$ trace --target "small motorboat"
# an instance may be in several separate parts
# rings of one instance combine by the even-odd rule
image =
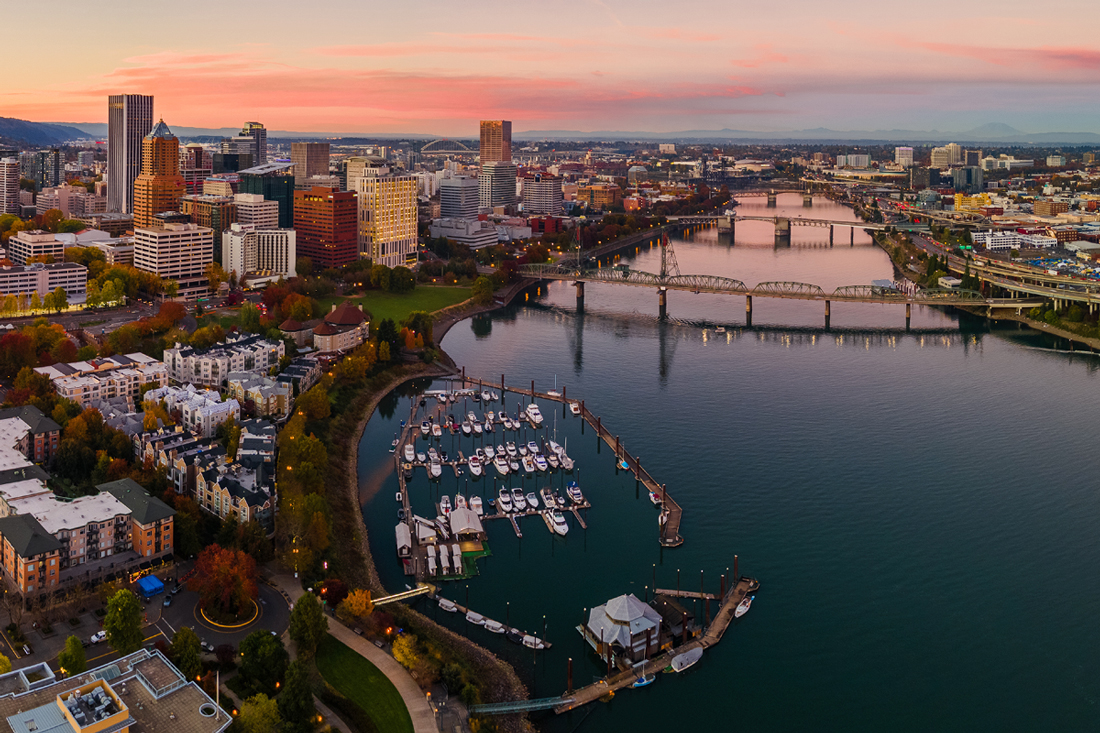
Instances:
[[[735,618],[739,618],[745,615],[749,610],[753,601],[755,596],[746,596],[737,606],[734,613]]]
[[[475,477],[480,477],[483,471],[480,459],[475,454],[468,459],[468,464],[471,475]]]
[[[478,435],[482,434],[484,429],[482,423],[478,422],[474,422],[472,425],[473,432]]]
[[[579,403],[575,402],[571,402],[569,405],[570,410],[572,415],[577,416],[581,415],[581,408]]]
[[[415,457],[415,451],[413,445],[410,443],[406,443],[403,450],[403,455],[406,462],[412,462]]]
[[[629,470],[629,463],[625,460],[620,460],[617,465],[617,468],[624,470]]]
[[[485,463],[488,456],[482,448],[476,448],[474,453],[482,463]]]
[[[399,445],[399,441],[395,434],[395,437],[391,443],[390,453],[394,453]]]
[[[715,333],[718,334],[722,334],[726,333],[726,329],[727,328],[720,326],[715,329]]]
[[[507,455],[511,458],[516,458],[518,453],[515,443],[511,441],[508,441],[505,448]]]
[[[479,422],[479,421],[476,415],[472,410],[467,413],[467,419],[471,424]]]
[[[437,460],[433,460],[430,465],[430,473],[432,478],[439,478],[442,473],[442,464]]]
[[[496,454],[498,454],[502,456],[506,456],[506,450],[503,444],[498,444],[495,450]]]
[[[568,503],[565,497],[559,492],[555,491],[554,496],[555,502],[559,508],[566,508]]]
[[[482,401],[487,403],[493,400],[490,392],[486,390],[482,391],[480,396]]]
[[[490,393],[492,401],[499,401],[500,399],[500,394],[495,391],[490,391]]]
[[[467,501],[464,495],[460,494],[456,494],[455,499],[455,508],[462,509],[468,509]]]
[[[493,411],[488,411],[486,414],[486,420],[491,423],[496,421],[496,413]]]
[[[404,522],[406,518],[406,514],[404,508],[399,508],[398,513],[398,518],[400,522]]]
[[[584,503],[584,497],[579,486],[576,482],[570,482],[567,488],[567,496],[573,503],[578,504]]]
[[[548,396],[561,399],[562,395],[561,391],[554,389],[547,391]]]
[[[480,402],[480,393],[476,391],[472,391],[470,394],[471,399],[475,402]]]
[[[555,508],[556,503],[552,491],[549,487],[545,487],[540,490],[540,496],[545,506],[549,509]]]
[[[523,491],[519,488],[513,488],[511,491],[513,504],[514,504],[516,511],[526,511],[527,506]]]
[[[449,456],[447,452],[442,450],[438,452],[440,458],[443,463],[447,463],[449,460]]]
[[[531,635],[524,635],[522,641],[523,645],[529,648],[540,650],[546,648],[546,644],[541,640]]]
[[[543,417],[537,404],[531,402],[526,409],[526,414],[529,421],[534,427],[540,427],[543,422]]]
[[[439,439],[442,435],[442,428],[440,424],[436,423],[431,427],[432,436]]]
[[[466,620],[471,623],[480,626],[484,626],[486,622],[485,618],[482,615],[472,611],[467,611],[466,616]]]
[[[539,509],[539,504],[537,495],[533,492],[529,492],[525,495],[525,499],[527,503],[529,508],[536,511]]]
[[[513,643],[522,644],[524,634],[515,628],[511,628],[506,631],[506,638]]]
[[[518,472],[520,469],[520,465],[518,461],[514,459],[508,461],[509,470],[512,472]]]
[[[413,467],[411,463],[404,463],[402,467],[406,480],[412,479],[413,474]]]
[[[553,529],[557,535],[563,536],[567,534],[569,527],[565,520],[563,513],[559,510],[553,510],[550,514]]]
[[[431,424],[427,421],[422,421],[420,429],[423,436],[428,436],[431,430]]]
[[[428,449],[427,453],[429,461],[439,461],[439,455],[437,449],[433,446]]]
[[[703,647],[696,647],[676,656],[672,660],[670,666],[674,672],[682,672],[689,668],[699,661],[703,654]]]
[[[461,424],[461,430],[463,434],[469,436],[472,432],[472,424],[468,421],[463,421]]]
[[[497,454],[493,461],[494,466],[500,475],[507,475],[509,472],[509,467],[507,461],[502,454]]]
[[[565,471],[570,472],[574,469],[574,461],[563,451],[559,458],[561,466]]]
[[[649,497],[652,503],[656,506],[660,506],[663,502],[661,495],[660,495],[655,492],[651,491],[649,493]]]
[[[505,627],[497,621],[489,619],[485,619],[484,624],[485,629],[493,633],[500,634],[505,633]]]
[[[558,455],[554,453],[549,453],[545,455],[545,460],[549,465],[550,469],[558,469],[560,466],[560,461]]]
[[[526,445],[520,443],[517,448],[518,452],[520,456],[527,456],[529,451]]]
[[[513,506],[510,494],[507,489],[501,488],[498,493],[497,505],[502,512],[510,512],[513,510]]]
[[[403,501],[403,496],[401,492],[396,492],[395,498],[398,503],[402,503]]]
[[[533,455],[540,453],[540,449],[537,443],[533,440],[528,442],[526,446],[528,453]]]
[[[533,459],[535,466],[540,472],[544,472],[548,470],[548,462],[545,456],[540,454],[535,454]]]
[[[457,605],[452,601],[448,599],[444,598],[439,598],[438,603],[439,608],[450,613],[454,613],[458,611]]]
[[[443,495],[440,499],[439,505],[442,515],[447,516],[452,510],[452,508],[449,496]]]
[[[494,433],[495,429],[492,422],[487,419],[484,424],[484,432],[489,433]]]
[[[476,495],[470,497],[469,502],[469,507],[477,516],[482,517],[484,514],[483,503],[481,497]]]
[[[491,445],[486,445],[483,451],[485,458],[490,461],[494,459],[495,455],[495,448]]]
[[[531,474],[535,472],[535,465],[534,461],[531,456],[524,456],[522,459],[522,464],[524,469],[526,473]]]
[[[427,455],[423,452],[416,452],[416,460],[421,463],[427,462]]]

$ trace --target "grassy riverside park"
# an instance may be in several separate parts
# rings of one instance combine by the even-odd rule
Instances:
[[[326,635],[316,653],[316,662],[318,670],[327,682],[342,695],[360,708],[370,719],[379,733],[412,733],[414,729],[410,715],[406,706],[395,686],[378,668],[365,658],[330,635]]]
[[[386,318],[391,318],[398,324],[414,311],[433,312],[468,299],[471,295],[471,289],[466,287],[419,285],[409,293],[400,294],[381,291],[367,291],[363,297],[353,297],[349,298],[333,297],[318,299],[325,312],[331,310],[332,305],[346,300],[356,305],[361,305],[372,314],[372,330],[377,323]]]

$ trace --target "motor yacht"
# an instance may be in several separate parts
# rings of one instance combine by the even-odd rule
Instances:
[[[508,464],[509,470],[514,473],[520,471],[521,467],[517,459],[509,459]]]
[[[508,463],[502,454],[497,454],[492,463],[500,475],[507,475],[509,471]]]
[[[524,456],[521,460],[525,472],[529,474],[534,473],[536,469],[534,461],[531,456]]]
[[[442,473],[442,464],[437,460],[435,460],[430,463],[430,473],[432,478],[439,478]]]
[[[525,511],[527,508],[526,500],[522,489],[518,488],[513,488],[511,491],[513,503],[517,511]]]
[[[560,465],[560,461],[558,455],[554,453],[548,453],[545,457],[546,462],[548,463],[551,469],[557,469]]]
[[[478,435],[483,434],[483,427],[482,423],[478,422],[474,422],[472,425],[473,432]]]
[[[568,405],[572,415],[577,416],[581,416],[581,407],[579,403],[575,402],[572,402]]]
[[[549,487],[545,487],[540,490],[540,496],[546,508],[551,509],[555,507],[555,502],[552,491]]]
[[[445,516],[449,514],[452,510],[451,502],[449,496],[443,494],[440,499],[439,505],[441,513]]]
[[[570,472],[574,469],[574,461],[563,451],[560,455],[559,459],[562,467],[565,471]]]
[[[513,510],[513,506],[510,494],[507,489],[502,488],[498,492],[497,506],[503,512],[510,512]]]
[[[461,424],[461,430],[463,434],[469,436],[472,432],[472,424],[468,421],[463,421]]]
[[[553,440],[548,440],[547,444],[549,448],[549,452],[559,456],[563,451],[562,446],[558,444]]]
[[[567,496],[573,503],[578,504],[584,503],[584,497],[579,486],[576,482],[570,482],[567,488]]]
[[[525,496],[525,500],[529,508],[529,509],[537,511],[539,508],[539,504],[537,495],[533,492],[528,492]]]
[[[468,460],[468,465],[471,475],[475,477],[481,477],[483,470],[481,460],[475,455],[471,455]]]
[[[550,514],[552,525],[555,533],[562,536],[566,535],[569,529],[563,514],[560,510],[553,510]]]
[[[540,453],[540,449],[538,445],[535,441],[531,440],[526,445],[528,453],[533,455]]]
[[[513,458],[517,458],[517,448],[515,443],[511,441],[508,441],[505,448],[508,457]]]
[[[484,454],[486,458],[490,461],[495,458],[495,448],[491,445],[486,445],[484,448]]]
[[[543,417],[537,404],[531,402],[526,409],[527,419],[536,427],[542,426],[543,421]]]
[[[469,503],[469,507],[478,517],[482,517],[484,514],[484,509],[482,499],[479,495],[470,496]]]
[[[541,472],[547,471],[549,466],[546,457],[540,454],[536,454],[533,458],[534,463],[537,470]]]
[[[403,452],[404,458],[406,462],[412,462],[415,457],[415,453],[413,445],[410,443],[406,443],[404,447]]]

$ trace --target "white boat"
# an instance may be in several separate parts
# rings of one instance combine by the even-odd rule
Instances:
[[[528,473],[534,473],[535,469],[535,465],[534,461],[531,456],[524,456],[522,459],[522,463],[524,470]]]
[[[703,649],[700,647],[696,647],[688,651],[673,657],[670,666],[674,672],[681,672],[689,668],[699,661],[703,654]]]
[[[469,622],[479,626],[484,626],[486,622],[485,618],[482,615],[472,611],[467,611],[466,616],[466,620]]]
[[[546,457],[540,454],[536,454],[533,458],[536,467],[540,472],[544,472],[548,470],[548,463]]]
[[[427,462],[427,455],[423,452],[416,452],[416,460],[421,463]]]
[[[467,413],[467,420],[472,424],[479,422],[479,421],[474,412],[472,411]]]
[[[467,501],[464,495],[460,494],[456,494],[455,499],[455,507],[459,509],[464,509],[468,508]]]
[[[431,424],[427,421],[423,421],[421,424],[421,432],[423,436],[428,436],[431,430]]]
[[[525,499],[530,509],[537,511],[539,508],[539,504],[537,495],[533,492],[529,492],[525,495]]]
[[[504,512],[511,512],[513,508],[510,492],[506,489],[502,488],[498,492],[497,504],[500,510]]]
[[[474,433],[479,435],[483,433],[483,427],[480,422],[476,422],[472,424],[472,428]]]
[[[438,438],[442,436],[442,428],[440,424],[434,423],[431,428],[432,436]]]
[[[517,447],[518,452],[520,456],[524,456],[528,455],[528,449],[526,445],[520,443]]]
[[[508,460],[508,466],[511,472],[518,472],[520,469],[520,465],[518,461],[514,459]]]
[[[427,454],[429,460],[434,462],[439,460],[439,454],[434,446],[428,448]]]
[[[554,496],[555,502],[559,508],[566,508],[568,503],[565,497],[559,492],[555,492]]]
[[[476,515],[480,517],[484,515],[483,503],[481,497],[477,495],[475,495],[469,498],[469,508],[474,511]]]
[[[487,419],[484,424],[484,430],[486,433],[490,433],[494,432],[494,427],[491,421]]]
[[[413,445],[410,443],[406,443],[404,447],[403,452],[404,458],[406,462],[412,462],[415,457],[415,453]]]
[[[574,504],[580,504],[584,502],[584,497],[579,486],[576,482],[571,482],[567,487],[567,496]]]
[[[551,469],[555,469],[559,468],[560,464],[560,460],[557,454],[553,453],[548,453],[545,457],[546,462],[548,463]]]
[[[438,603],[439,607],[445,611],[452,613],[459,611],[457,605],[452,601],[448,599],[444,598],[439,598]]]
[[[554,389],[547,391],[547,395],[551,397],[559,398],[563,395],[559,390]]]
[[[485,629],[493,633],[500,634],[505,633],[505,627],[497,621],[489,619],[486,619],[484,623]]]
[[[543,417],[537,404],[531,402],[526,409],[527,419],[536,427],[542,426],[543,421]]]
[[[494,391],[491,391],[490,393],[492,401],[499,401],[500,399],[500,394]]]
[[[403,496],[401,492],[396,492],[396,493],[395,497],[397,502],[402,503],[403,501]]]
[[[508,462],[503,455],[497,454],[493,461],[494,466],[500,475],[507,475],[509,472]]]
[[[554,508],[555,504],[552,491],[549,487],[545,487],[540,490],[539,494],[544,505],[549,509]]]
[[[441,511],[444,516],[449,515],[452,509],[452,508],[449,496],[443,495],[440,499],[439,505]]]
[[[481,392],[481,398],[483,402],[488,402],[492,401],[492,394],[486,390]]]
[[[506,451],[507,455],[511,458],[517,457],[517,450],[516,445],[513,441],[509,441],[506,445]]]
[[[739,618],[748,612],[755,596],[746,596],[739,604],[735,610],[734,614],[735,618]]]
[[[492,445],[486,445],[483,451],[486,459],[490,461],[494,459],[495,455],[495,450]]]
[[[468,459],[469,470],[474,477],[481,477],[483,469],[479,458],[475,454]]]
[[[560,455],[563,451],[562,446],[558,444],[553,440],[548,440],[547,444],[551,452],[556,455]]]
[[[488,411],[486,414],[486,420],[491,423],[496,421],[496,416],[494,411]]]
[[[514,504],[516,511],[525,511],[527,507],[526,501],[522,489],[518,488],[513,488],[511,491],[513,504]]]
[[[482,448],[476,448],[474,453],[482,463],[485,463],[488,456]]]
[[[571,413],[575,416],[581,415],[581,408],[579,403],[575,402],[570,402],[569,406]]]
[[[504,457],[506,456],[506,450],[503,444],[498,444],[495,449],[496,453]]]
[[[663,502],[661,496],[655,492],[651,491],[649,493],[649,497],[652,503],[656,506],[660,506]]]
[[[442,464],[437,460],[435,460],[430,463],[430,473],[432,478],[439,478],[442,473]]]
[[[461,429],[463,433],[468,436],[472,433],[472,427],[471,423],[467,421],[463,421],[461,424]]]
[[[537,443],[533,440],[528,442],[526,445],[528,453],[533,455],[540,453],[540,449]]]
[[[555,510],[549,513],[554,530],[557,534],[562,536],[566,535],[569,529],[563,514],[560,510]]]
[[[531,635],[524,635],[522,643],[529,648],[540,650],[546,648],[545,642]]]
[[[566,471],[572,471],[574,467],[574,461],[563,451],[559,458],[562,468]]]

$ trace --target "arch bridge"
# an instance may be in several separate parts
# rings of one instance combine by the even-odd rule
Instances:
[[[457,154],[468,155],[476,154],[480,151],[470,148],[465,144],[458,140],[442,138],[426,143],[420,150],[421,155],[453,155]]]

